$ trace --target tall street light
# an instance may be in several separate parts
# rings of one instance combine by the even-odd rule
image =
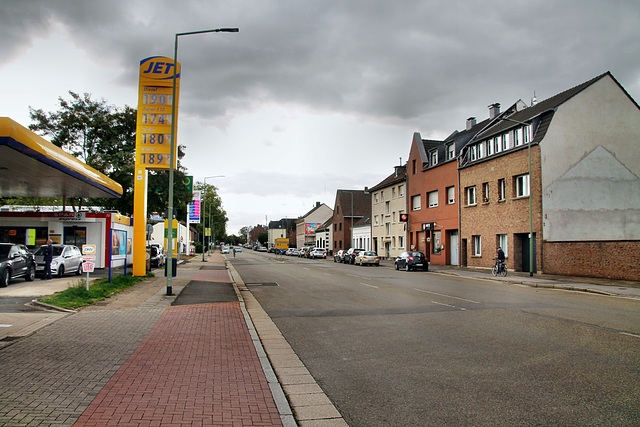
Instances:
[[[206,201],[203,201],[202,205],[204,206],[203,215],[200,217],[202,217],[203,245],[202,249],[203,251],[203,255],[202,260],[204,263],[205,259],[204,253],[205,243],[205,231],[206,209]],[[215,178],[226,177],[223,175],[215,175],[217,176],[213,176],[205,177],[203,181],[204,183],[204,189],[206,192],[206,180]],[[203,197],[204,199],[204,194]]]
[[[534,261],[533,229],[533,198],[532,175],[531,143],[533,139],[533,135],[529,135],[528,142],[528,152],[529,186],[529,223],[530,227],[529,240],[529,263],[530,277],[533,277]],[[523,133],[523,139],[526,131],[526,127],[532,126],[532,124],[514,120],[512,119],[503,117],[502,120],[513,122],[524,126]]]
[[[214,29],[180,33],[175,33],[174,54],[174,58],[172,96],[171,136],[170,153],[169,180],[169,188],[167,218],[169,218],[167,230],[168,242],[168,247],[167,256],[169,260],[167,267],[167,278],[166,295],[173,295],[172,290],[173,262],[173,249],[172,244],[173,222],[173,191],[175,154],[175,137],[176,117],[175,113],[176,105],[176,88],[178,41],[179,36],[218,32],[238,32],[239,28],[221,28]]]

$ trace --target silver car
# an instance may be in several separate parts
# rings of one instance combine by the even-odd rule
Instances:
[[[74,273],[78,275],[82,274],[82,255],[80,250],[75,245],[53,245],[53,258],[51,264],[51,272],[52,276],[62,277],[66,273]],[[44,274],[44,265],[45,267],[44,257],[46,246],[42,246],[34,252],[36,263],[36,272],[41,275]]]

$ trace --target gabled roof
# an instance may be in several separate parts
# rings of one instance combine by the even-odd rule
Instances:
[[[362,217],[370,213],[371,209],[371,194],[362,190],[350,190],[338,189],[336,195],[336,205],[339,203],[342,208],[342,212],[341,213],[343,217],[351,217],[352,198],[351,194],[353,194],[353,217]]]
[[[370,227],[371,225],[371,220],[370,216],[368,216],[361,218],[354,226],[354,228],[365,227]]]
[[[373,192],[381,189],[389,187],[398,183],[406,180],[406,164],[403,166],[396,166],[394,172],[382,181],[373,187],[369,188],[369,192]]]
[[[318,202],[316,202],[316,206],[309,211],[305,214],[298,218],[298,221],[307,217],[310,215],[322,206],[326,206],[326,204]]]

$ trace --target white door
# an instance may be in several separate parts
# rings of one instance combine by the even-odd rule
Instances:
[[[455,231],[451,231],[450,234],[450,240],[449,244],[450,250],[450,255],[451,265],[459,265],[459,257],[458,238],[458,234],[457,230]]]

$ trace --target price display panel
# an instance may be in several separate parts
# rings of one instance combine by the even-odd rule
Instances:
[[[140,152],[138,159],[138,164],[143,165],[147,167],[152,169],[159,168],[168,169],[170,160],[170,153],[146,152]]]
[[[173,119],[172,114],[173,88],[161,86],[141,86],[139,96],[137,147],[137,163],[148,169],[169,169],[171,143],[171,127]]]

